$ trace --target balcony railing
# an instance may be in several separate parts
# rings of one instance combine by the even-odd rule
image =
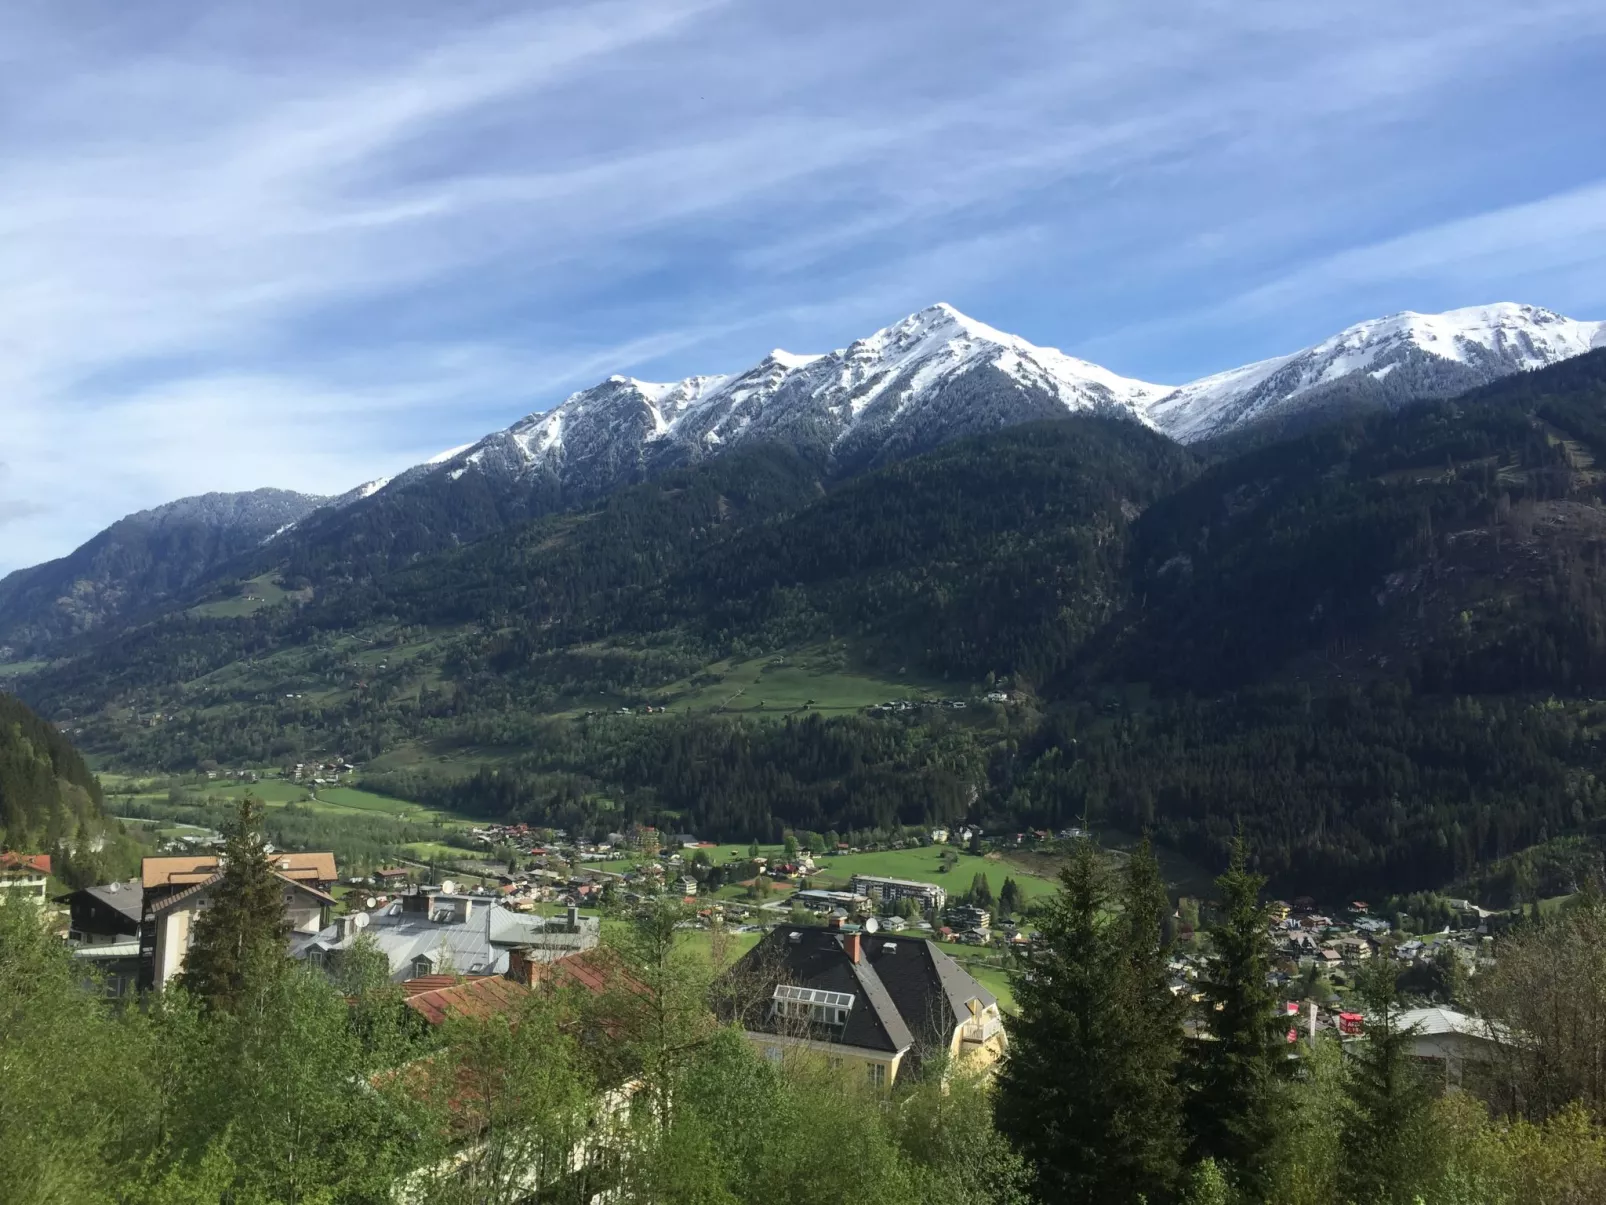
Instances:
[[[982,1044],[1001,1033],[1003,1028],[1002,1021],[998,1016],[974,1018],[961,1026],[961,1042]]]

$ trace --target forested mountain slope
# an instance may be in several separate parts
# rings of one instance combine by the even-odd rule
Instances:
[[[262,489],[244,493],[200,495],[126,516],[65,557],[13,573],[0,580],[0,644],[19,657],[59,641],[162,606],[209,577],[219,567],[252,550],[323,503],[325,499],[284,490]]]
[[[103,818],[100,786],[69,741],[12,695],[0,694],[0,847],[28,851],[52,851],[99,833]]]
[[[582,510],[528,521],[504,535],[236,619],[171,616],[114,641],[88,641],[18,685],[52,715],[72,717],[89,746],[130,765],[184,767],[205,758],[262,764],[336,750],[364,761],[377,786],[468,810],[583,826],[650,817],[728,838],[978,818],[992,826],[1097,824],[1152,829],[1163,842],[1213,862],[1240,825],[1279,888],[1342,893],[1443,885],[1545,841],[1606,826],[1606,790],[1597,779],[1606,621],[1600,578],[1606,527],[1606,353],[1597,352],[1444,401],[1349,419],[1291,440],[1201,458],[1135,423],[1083,415],[973,438],[837,483],[793,450],[759,448],[667,472]],[[969,705],[875,713],[825,697],[843,673],[885,695],[946,695]],[[807,666],[822,695],[765,707],[768,680]]]
[[[784,449],[828,484],[917,456],[955,440],[1070,415],[1114,416],[1190,443],[1207,440],[1239,447],[1302,434],[1334,420],[1444,396],[1581,355],[1606,339],[1606,323],[1573,320],[1540,307],[1503,303],[1433,314],[1404,313],[1361,322],[1309,348],[1172,388],[1136,380],[980,323],[945,304],[933,305],[824,356],[774,351],[745,371],[657,383],[617,376],[423,463],[324,500],[271,491],[188,499],[125,519],[60,561],[19,572],[0,583],[0,664],[52,653],[75,634],[196,606],[239,612],[235,599],[260,600],[259,585],[271,573],[279,591],[365,584],[411,564],[489,540],[546,515],[582,512],[614,493],[670,472],[764,449]]]

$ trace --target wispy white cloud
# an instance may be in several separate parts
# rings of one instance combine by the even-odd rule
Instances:
[[[1251,326],[1276,331],[1276,316],[1325,301],[1345,308],[1345,324],[1393,309],[1431,310],[1499,301],[1532,300],[1519,290],[1544,286],[1553,305],[1579,304],[1599,308],[1575,315],[1588,318],[1606,317],[1606,180],[1556,194],[1410,230],[1406,233],[1322,255],[1228,297],[1116,330],[1090,342],[1084,351],[1119,354],[1163,335],[1175,336],[1183,330],[1230,332]],[[1282,351],[1294,351],[1303,336],[1288,330]],[[1309,328],[1307,336],[1327,335],[1330,330]],[[1575,287],[1586,276],[1586,288]]]
[[[1478,189],[1509,210],[1512,172],[1531,174],[1530,196],[1578,190],[1576,155],[1605,96],[1588,74],[1566,75],[1606,33],[1606,10],[1580,0],[1293,6],[1261,0],[1020,5],[1007,22],[963,0],[837,13],[706,0],[611,0],[607,3],[342,6],[158,0],[74,12],[25,3],[0,14],[0,187],[0,453],[15,469],[1,495],[44,509],[7,522],[0,570],[58,553],[123,511],[196,490],[273,484],[332,491],[476,435],[612,371],[665,374],[736,369],[770,346],[823,350],[940,296],[1087,355],[1093,338],[1155,313],[1182,329],[1210,305],[1281,320],[1300,296],[1311,319],[1414,282],[1391,268],[1424,256],[1419,272],[1483,296],[1498,283],[1585,290],[1555,241],[1513,242],[1523,222],[1585,224],[1582,210],[1515,211],[1496,224],[1410,237]],[[1141,339],[1119,337],[1120,371],[1162,377]],[[1518,104],[1543,115],[1512,142]]]

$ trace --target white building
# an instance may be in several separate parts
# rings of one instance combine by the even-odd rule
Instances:
[[[946,902],[946,890],[935,884],[888,877],[858,874],[853,877],[850,886],[851,892],[856,895],[877,896],[884,902],[895,902],[905,899],[914,899],[923,910],[940,910]]]
[[[1402,1011],[1397,1018],[1398,1028],[1413,1030],[1412,1057],[1441,1067],[1444,1084],[1457,1086],[1463,1085],[1468,1063],[1478,1065],[1491,1063],[1496,1059],[1500,1044],[1499,1034],[1488,1022],[1448,1008],[1430,1007]]]

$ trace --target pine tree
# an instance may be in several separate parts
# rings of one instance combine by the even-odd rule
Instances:
[[[1102,917],[1111,897],[1106,872],[1090,842],[1079,841],[1061,877],[1062,886],[1039,920],[1040,941],[1036,943],[1027,970],[1013,983],[1019,1015],[1007,1023],[1011,1045],[999,1072],[995,1112],[996,1124],[1034,1168],[1036,1196],[1045,1201],[1098,1202],[1112,1174],[1107,1161],[1111,1102],[1108,1096],[1108,1057],[1119,1023],[1112,952]]]
[[[1365,1038],[1353,1044],[1346,1066],[1345,1093],[1350,1106],[1344,1118],[1342,1180],[1348,1198],[1369,1205],[1412,1201],[1416,1176],[1423,1164],[1421,1140],[1432,1099],[1432,1089],[1412,1057],[1413,1031],[1400,1026],[1396,963],[1374,958],[1357,976],[1357,987],[1366,1010]]]
[[[993,897],[989,882],[984,872],[977,871],[973,878],[970,893],[971,902],[977,907],[991,908],[993,904]]]
[[[181,978],[184,987],[212,1007],[232,1012],[253,973],[284,958],[289,927],[284,908],[284,882],[271,870],[262,835],[262,804],[249,794],[239,804],[236,820],[227,830],[220,881],[211,890],[210,903],[195,922],[194,935]]]
[[[998,912],[1001,917],[1012,916],[1020,912],[1023,900],[1019,886],[1012,877],[1006,877],[998,897]]]
[[[1079,841],[1058,892],[1039,918],[1041,937],[1024,972],[1013,983],[1020,1012],[1009,1024],[1011,1044],[999,1076],[994,1110],[998,1126],[1034,1168],[1036,1196],[1042,1201],[1099,1203],[1167,1200],[1178,1180],[1181,1137],[1175,1068],[1181,1017],[1164,981],[1164,955],[1159,943],[1159,920],[1166,910],[1156,871],[1146,864],[1130,872],[1117,896],[1093,844]],[[1109,914],[1117,900],[1130,910],[1115,918]]]
[[[1120,893],[1120,951],[1127,998],[1121,1092],[1128,1124],[1122,1134],[1119,1158],[1131,1180],[1152,1203],[1168,1199],[1180,1181],[1185,1140],[1182,1118],[1182,1093],[1177,1077],[1181,1061],[1184,1003],[1171,991],[1165,923],[1172,913],[1162,874],[1147,836],[1128,861]]]
[[[1266,1162],[1276,1131],[1276,1083],[1288,1061],[1283,1023],[1276,1013],[1277,996],[1268,981],[1272,951],[1267,915],[1258,898],[1265,879],[1247,870],[1245,843],[1235,840],[1229,870],[1216,880],[1221,910],[1219,920],[1209,931],[1211,952],[1200,987],[1203,997],[1202,1021],[1209,1034],[1192,1049],[1188,1114],[1195,1158],[1212,1158],[1231,1167],[1240,1185],[1253,1194],[1264,1180]]]

